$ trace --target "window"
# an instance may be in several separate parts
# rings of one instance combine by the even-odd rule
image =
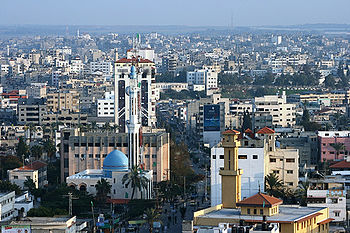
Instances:
[[[247,159],[247,155],[238,155],[238,159]]]
[[[336,198],[332,198],[334,199],[330,199],[332,200],[332,204],[337,204],[338,203],[338,199]]]
[[[89,158],[93,158],[93,154],[89,154]]]
[[[295,163],[295,159],[293,158],[291,159],[286,159],[286,162],[289,163]]]
[[[151,155],[147,154],[146,153],[145,158],[150,158],[150,156]]]
[[[289,186],[293,186],[293,182],[289,182],[288,184]]]
[[[220,155],[220,159],[224,159],[224,155]]]
[[[335,217],[339,217],[340,216],[340,212],[334,212]]]
[[[287,170],[287,174],[293,174],[293,170]]]
[[[279,174],[279,170],[273,170],[274,175],[275,174]]]
[[[263,215],[263,209],[260,209],[260,215]]]
[[[157,158],[157,154],[152,154],[152,158]]]
[[[273,163],[271,162],[276,162],[276,159],[274,158],[270,158],[270,162]]]
[[[256,216],[257,212],[257,209],[254,209],[254,213]]]
[[[79,154],[75,154],[75,158],[79,158]]]
[[[18,176],[14,176],[14,179],[18,179]]]
[[[216,159],[216,155],[213,155],[213,159]]]
[[[253,159],[258,159],[258,155],[253,155]]]
[[[250,208],[247,209],[247,214],[250,215]]]

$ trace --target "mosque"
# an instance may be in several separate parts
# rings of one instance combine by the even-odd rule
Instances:
[[[113,203],[123,203],[132,198],[133,187],[132,189],[131,184],[127,185],[122,183],[123,177],[136,167],[141,169],[144,167],[143,156],[141,116],[141,96],[140,73],[142,73],[142,68],[137,69],[134,65],[130,68],[129,85],[126,89],[129,97],[129,104],[130,110],[127,117],[128,137],[128,156],[118,150],[111,151],[104,160],[102,169],[88,169],[73,175],[66,178],[66,182],[68,186],[72,186],[77,189],[84,190],[91,194],[97,194],[96,186],[97,182],[102,179],[106,179],[112,187],[111,188],[110,198]],[[135,189],[133,199],[152,199],[153,170],[143,170],[141,175],[147,178],[147,187],[145,187],[140,190]],[[115,92],[118,87],[115,85]]]
[[[66,178],[66,182],[68,186],[71,186],[77,189],[87,191],[89,194],[96,195],[97,192],[95,186],[97,182],[103,178],[103,179],[107,180],[110,185],[112,185],[111,189],[110,198],[115,203],[120,203],[125,202],[129,199],[131,199],[133,189],[130,183],[128,187],[126,184],[122,184],[122,180],[125,174],[126,174],[130,171],[129,166],[129,160],[126,155],[122,152],[118,150],[115,150],[108,154],[103,163],[103,169],[89,169]],[[147,187],[141,189],[141,193],[137,188],[135,191],[133,199],[151,199],[152,197],[153,179],[152,170],[149,171],[144,171],[144,175],[147,179]]]

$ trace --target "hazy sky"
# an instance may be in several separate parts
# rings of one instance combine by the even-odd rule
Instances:
[[[178,25],[201,26],[228,26],[233,15],[233,26],[284,25],[314,23],[350,23],[350,0],[171,0],[82,0],[1,0],[0,11],[0,24],[44,24],[67,25]]]

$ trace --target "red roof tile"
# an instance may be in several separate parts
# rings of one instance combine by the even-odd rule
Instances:
[[[280,199],[268,195],[261,193],[257,193],[259,194],[254,195],[243,200],[237,203],[237,206],[247,206],[266,207],[272,207],[283,203],[284,202]]]
[[[348,162],[345,160],[338,162],[332,165],[330,165],[330,168],[350,168],[350,162]]]
[[[248,128],[248,129],[245,130],[245,133],[253,133],[253,131],[252,130]]]
[[[223,134],[240,134],[240,132],[235,130],[227,130],[222,133]]]
[[[275,132],[275,131],[267,127],[265,127],[263,128],[258,131],[257,130],[257,134],[274,134]]]
[[[20,170],[37,170],[43,167],[47,166],[47,164],[43,162],[39,161],[36,161],[32,162],[32,163],[25,166],[23,166],[17,169]]]
[[[147,59],[139,59],[135,58],[129,59],[125,58],[122,58],[118,60],[117,59],[116,63],[130,63],[134,62],[145,63],[154,63],[151,60]]]

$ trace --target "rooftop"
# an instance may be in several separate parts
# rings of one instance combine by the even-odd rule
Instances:
[[[257,130],[257,134],[274,134],[275,132],[275,131],[267,127],[265,127],[263,128],[258,131]]]
[[[348,162],[345,160],[338,162],[332,165],[330,165],[330,168],[333,169],[348,168],[350,168],[350,162]]]
[[[267,207],[271,207],[282,204],[283,202],[283,201],[277,198],[264,194],[259,192],[259,193],[256,194],[241,201],[237,203],[237,206],[246,206]]]
[[[134,62],[143,63],[154,63],[150,60],[146,59],[140,59],[134,58],[130,59],[126,58],[122,58],[118,60],[117,59],[116,63],[130,63]]]
[[[281,205],[279,208],[279,213],[275,215],[267,217],[267,222],[276,223],[286,222],[284,223],[292,222],[297,222],[318,215],[320,215],[319,211],[324,209],[327,207],[306,207]],[[206,214],[198,216],[198,218],[205,219],[220,219],[224,221],[227,219],[227,222],[232,222],[232,220],[238,220],[236,221],[243,220],[249,222],[249,221],[254,222],[262,222],[263,217],[256,215],[242,215],[240,208],[234,209],[223,208],[218,210],[210,212]]]
[[[47,166],[47,164],[41,161],[36,161],[29,164],[18,168],[15,170],[30,171],[37,170],[46,166]]]

